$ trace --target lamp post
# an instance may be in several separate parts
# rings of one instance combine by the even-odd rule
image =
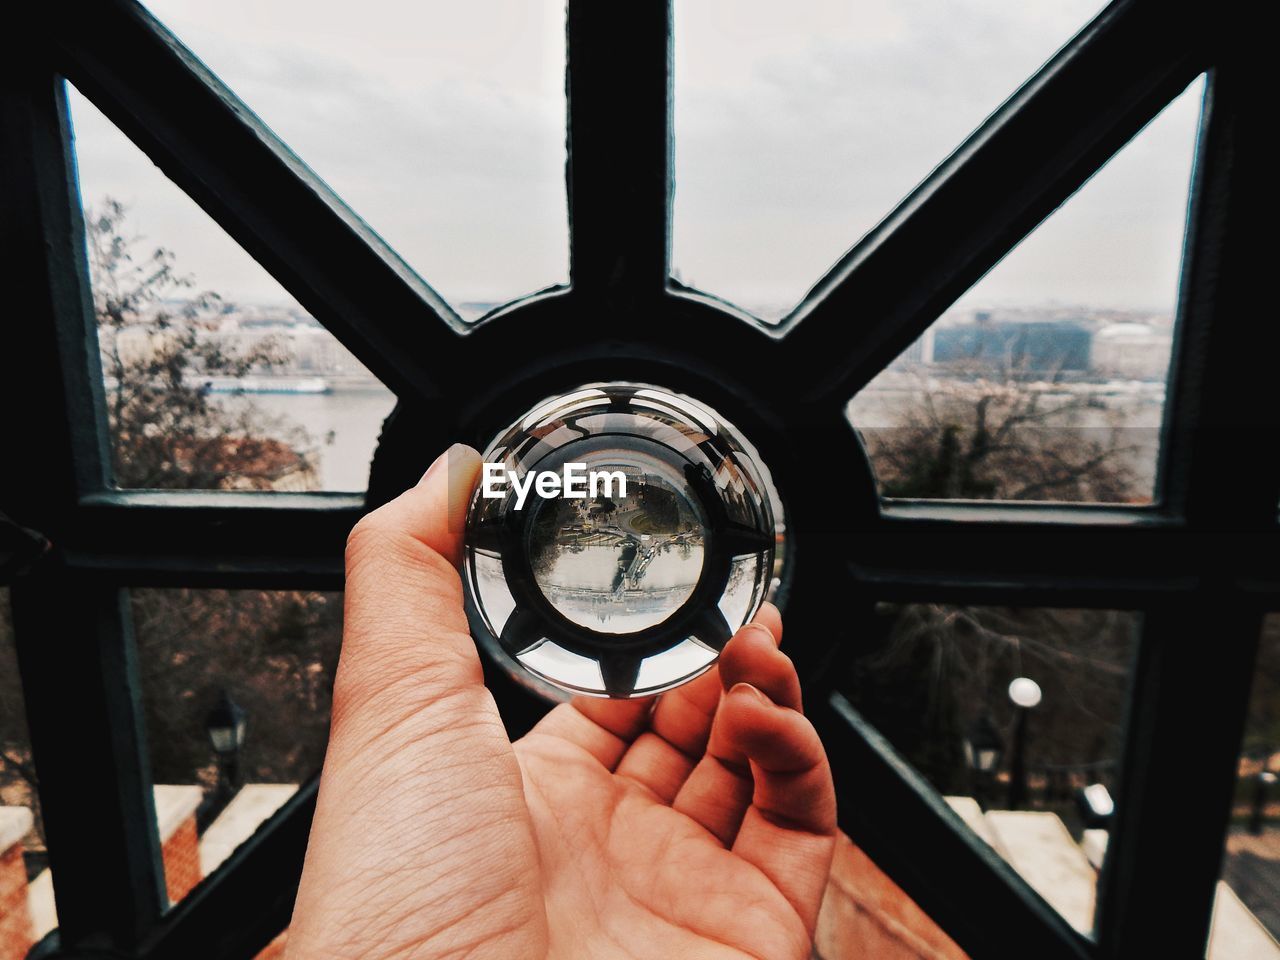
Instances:
[[[962,742],[965,760],[973,778],[975,798],[981,805],[986,800],[992,778],[999,766],[1004,749],[1004,743],[989,713],[981,713]]]
[[[1028,790],[1026,766],[1026,744],[1029,712],[1041,702],[1042,692],[1040,687],[1032,678],[1018,677],[1011,682],[1008,691],[1009,698],[1014,705],[1016,714],[1008,798],[1008,809],[1015,810],[1026,805]]]
[[[245,741],[247,724],[247,714],[224,689],[218,702],[206,717],[205,726],[207,735],[218,762],[218,795],[228,799],[239,786],[239,755]]]

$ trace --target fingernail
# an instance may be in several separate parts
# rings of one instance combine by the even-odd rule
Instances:
[[[752,621],[743,626],[742,630],[752,629],[765,635],[774,647],[778,647],[778,641],[771,630],[764,624]]]
[[[480,454],[468,445],[458,443],[451,446],[447,452],[449,461],[448,492],[448,524],[451,531],[461,533],[465,526],[466,515],[481,467]]]
[[[465,445],[460,443],[454,443],[438,456],[432,463],[425,472],[418,483],[419,486],[424,485],[436,474],[446,467],[451,455],[459,448],[465,447]]]
[[[731,694],[737,691],[747,692],[762,703],[771,704],[772,702],[764,693],[750,683],[744,682],[739,682],[732,687],[729,692]]]

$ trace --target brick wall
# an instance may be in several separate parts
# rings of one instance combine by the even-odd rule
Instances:
[[[194,813],[182,821],[172,834],[163,842],[162,849],[166,888],[170,904],[178,903],[202,878],[197,834]]]
[[[203,877],[195,821],[195,814],[203,795],[200,787],[192,785],[156,785],[154,789],[157,823],[167,892],[170,904],[179,902]]]

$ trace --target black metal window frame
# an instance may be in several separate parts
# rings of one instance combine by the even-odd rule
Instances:
[[[135,0],[49,0],[12,9],[0,109],[5,289],[12,294],[0,354],[6,462],[0,473],[0,509],[51,539],[55,549],[9,588],[61,929],[35,949],[38,956],[250,957],[288,923],[315,797],[314,780],[184,901],[167,910],[125,589],[149,585],[340,589],[344,538],[356,519],[450,439],[481,442],[532,400],[588,379],[645,378],[693,393],[727,412],[756,443],[784,492],[801,489],[815,450],[849,469],[848,513],[839,532],[801,496],[787,502],[795,550],[787,619],[811,708],[836,768],[843,829],[974,958],[1203,957],[1262,615],[1280,606],[1279,407],[1265,392],[1280,337],[1261,312],[1267,275],[1249,255],[1271,223],[1257,194],[1264,67],[1244,47],[1252,25],[1244,3],[1115,0],[830,271],[778,326],[670,280],[672,0],[639,5],[568,0],[570,282],[507,305],[469,326]],[[1159,503],[1143,508],[879,501],[865,454],[844,418],[845,402],[1199,74],[1209,74],[1195,166],[1160,466]],[[375,459],[369,495],[129,491],[109,485],[102,385],[64,80],[70,80],[400,398]],[[831,685],[878,600],[1124,608],[1142,611],[1113,841],[1100,882],[1096,939],[1079,935],[949,811],[934,792]],[[493,676],[515,730],[533,713]]]

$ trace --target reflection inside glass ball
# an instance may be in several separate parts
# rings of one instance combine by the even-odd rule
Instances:
[[[662,462],[644,453],[617,450],[592,461],[593,468],[626,476],[626,497],[601,494],[583,499],[551,498],[536,500],[527,523],[527,550],[536,584],[552,606],[576,625],[612,634],[633,633],[662,623],[691,597],[702,572],[707,526],[704,512],[682,479],[665,478]]]
[[[629,697],[652,695],[694,678],[710,667],[733,632],[755,613],[771,581],[775,524],[763,474],[735,430],[706,408],[682,396],[631,384],[591,386],[543,403],[497,439],[483,457],[515,480],[504,492],[478,488],[467,518],[465,579],[476,637],[501,659],[562,690],[596,696]],[[572,493],[567,482],[550,497],[530,492],[521,505],[516,486],[532,483],[527,474],[566,473],[566,467],[578,470],[582,484]]]

